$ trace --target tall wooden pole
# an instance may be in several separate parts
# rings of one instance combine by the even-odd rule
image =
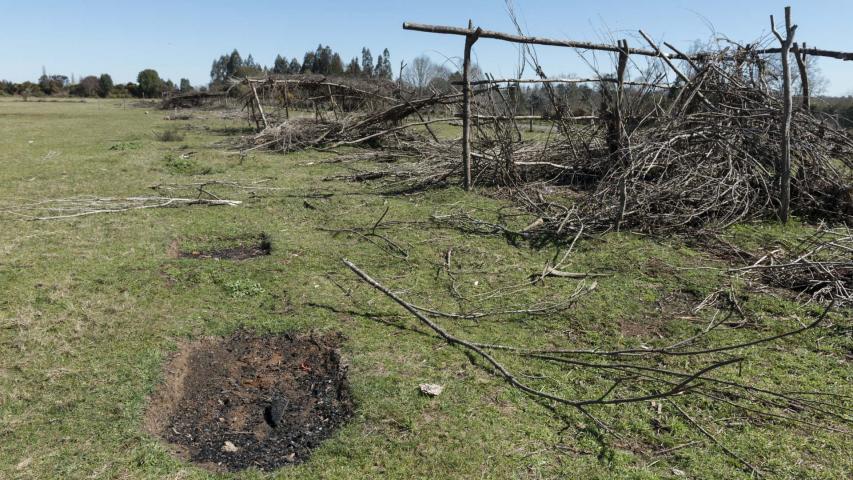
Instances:
[[[471,150],[470,145],[471,123],[471,99],[472,95],[470,79],[470,64],[471,48],[480,35],[481,29],[474,30],[472,21],[469,20],[464,50],[463,65],[463,130],[462,135],[464,188],[467,192],[472,187],[471,168]]]
[[[781,45],[781,52],[783,83],[783,105],[781,158],[778,164],[777,173],[780,179],[780,199],[779,218],[784,224],[789,220],[790,200],[790,190],[791,158],[790,144],[792,113],[792,103],[791,80],[789,60],[789,54],[797,26],[791,23],[791,7],[787,6],[785,10],[785,35],[784,39],[776,30],[774,18],[771,14],[771,29]]]
[[[617,42],[620,48],[617,66],[617,83],[615,97],[612,108],[612,127],[615,142],[612,146],[613,152],[620,163],[627,164],[627,135],[623,119],[624,85],[626,70],[628,62],[629,50],[627,40],[621,40]],[[616,231],[620,230],[627,200],[627,190],[626,180],[624,177],[620,180],[619,189],[620,194],[619,203],[619,208],[616,221]]]

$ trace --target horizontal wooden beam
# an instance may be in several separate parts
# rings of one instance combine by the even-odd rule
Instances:
[[[516,43],[566,47],[584,50],[595,50],[619,53],[619,46],[612,44],[599,44],[588,42],[552,39],[549,38],[512,34],[480,29],[479,38],[489,38]],[[465,28],[405,22],[402,29],[422,32],[466,36],[474,34],[475,30]],[[689,56],[681,54],[669,54],[643,49],[629,48],[628,54],[655,57],[665,56],[670,59],[695,60],[712,57],[719,54],[711,52],[698,52]],[[836,51],[820,49],[814,47],[801,50],[808,55],[838,59],[846,61],[853,61],[853,52]],[[781,48],[769,48],[754,51],[758,54],[777,54],[781,52]],[[729,59],[734,57],[725,57]]]
[[[490,79],[471,81],[471,85],[498,84],[518,84],[522,83],[529,84],[535,84],[539,83],[543,84],[562,83],[570,84],[587,83],[617,83],[617,79],[613,78],[588,78],[584,79],[578,78],[566,78],[562,79],[557,78],[553,79]],[[665,89],[673,87],[669,84],[658,84],[643,82],[624,81],[623,85],[642,86]],[[459,85],[463,82],[455,81],[451,84]]]
[[[566,40],[561,40],[504,33],[482,29],[479,29],[479,38],[489,38],[516,43],[566,47],[587,50],[597,50],[617,53],[621,50],[617,45],[603,44]],[[476,31],[465,28],[404,22],[402,29],[432,33],[466,36],[473,35]],[[649,50],[630,48],[628,54],[656,57],[665,55],[671,58],[681,58],[676,54],[663,54]]]
[[[807,55],[832,58],[848,61],[853,61],[853,52],[834,51],[815,48],[801,48],[800,52]],[[781,48],[771,48],[758,50],[754,53],[761,54],[776,54],[781,53]]]

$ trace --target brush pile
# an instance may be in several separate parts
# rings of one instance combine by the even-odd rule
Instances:
[[[667,107],[669,113],[632,132],[627,148],[613,156],[597,158],[601,175],[594,192],[581,206],[591,224],[603,227],[621,217],[622,226],[642,231],[653,232],[708,227],[724,227],[740,221],[773,217],[778,207],[776,164],[780,158],[780,136],[781,101],[746,83],[717,64],[709,64],[685,87],[689,92]],[[852,214],[853,142],[851,137],[799,109],[792,118],[792,206],[795,214],[807,218],[838,219]]]
[[[593,231],[624,228],[649,234],[722,228],[738,222],[776,217],[779,207],[782,101],[757,72],[761,61],[723,49],[692,65],[687,80],[676,84],[660,83],[660,75],[627,85],[617,102],[612,78],[601,77],[598,85],[601,107],[592,115],[573,117],[551,90],[550,129],[537,135],[524,135],[515,103],[504,88],[493,85],[473,91],[472,166],[474,183],[507,188],[515,199],[543,218],[537,230],[565,235],[578,229],[567,218]],[[354,179],[407,178],[409,186],[445,183],[460,173],[460,140],[440,137],[427,127],[434,122],[452,122],[459,117],[461,94],[453,92],[413,99],[400,88],[372,89],[312,78],[245,80],[254,89],[245,98],[258,124],[261,99],[271,97],[280,86],[311,93],[291,102],[315,102],[314,117],[289,116],[244,139],[244,150],[266,148],[280,151],[347,146],[380,148],[399,159],[400,154],[423,161],[423,165],[409,164],[390,175],[356,174]],[[792,120],[791,209],[796,217],[843,222],[853,217],[853,140],[845,131],[803,109],[795,109]],[[548,194],[567,186],[577,190],[570,203]],[[447,118],[425,120],[425,112],[433,113],[441,109]],[[613,128],[615,113],[624,121],[621,134]],[[358,109],[344,108],[358,98]],[[325,102],[322,112],[315,104]]]
[[[827,304],[834,302],[838,307],[853,306],[853,233],[849,228],[822,228],[813,234],[801,239],[791,249],[778,248],[757,259],[752,265],[735,270],[768,286],[791,290],[807,300]]]
[[[266,148],[281,151],[289,151],[310,148],[330,148],[347,145],[364,145],[370,147],[396,147],[399,142],[418,138],[410,129],[436,122],[453,120],[452,116],[445,119],[426,120],[421,113],[441,108],[450,108],[460,101],[461,93],[436,93],[413,99],[414,94],[391,82],[378,80],[369,82],[351,78],[332,78],[315,75],[296,75],[287,77],[271,76],[265,79],[246,79],[234,86],[250,87],[242,97],[251,122],[258,126],[258,133],[244,139],[244,149]],[[385,137],[392,137],[390,142],[380,141]]]

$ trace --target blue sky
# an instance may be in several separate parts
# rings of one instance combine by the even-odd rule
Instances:
[[[368,46],[376,56],[384,48],[389,48],[396,71],[400,61],[426,53],[438,61],[461,55],[463,39],[401,30],[402,21],[465,26],[469,17],[478,25],[492,30],[513,31],[503,0],[464,0],[256,1],[157,1],[55,1],[23,2],[19,0],[0,0],[0,78],[14,81],[35,80],[44,66],[49,73],[84,75],[109,72],[117,83],[134,80],[139,70],[155,67],[165,79],[189,78],[196,85],[208,83],[210,64],[215,57],[236,48],[244,55],[252,53],[256,61],[270,65],[277,53],[298,58],[321,42],[341,53],[345,60],[359,54],[362,46]],[[575,40],[606,41],[610,35],[632,39],[639,27],[654,37],[687,48],[697,39],[709,39],[715,30],[737,41],[751,41],[769,33],[769,13],[781,18],[785,4],[792,5],[798,40],[820,48],[853,51],[853,36],[848,34],[853,16],[853,0],[737,0],[696,1],[676,0],[599,0],[595,1],[515,0],[516,9],[530,34]],[[499,76],[513,76],[518,62],[517,46],[484,39],[475,46],[475,55],[483,70]],[[570,50],[544,47],[537,50],[548,74],[591,74],[587,66]],[[828,94],[853,94],[853,62],[821,61],[819,66],[829,81]]]

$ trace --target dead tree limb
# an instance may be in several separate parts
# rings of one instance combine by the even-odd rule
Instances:
[[[800,75],[802,103],[802,108],[807,112],[811,112],[810,89],[806,60],[806,55],[805,51],[806,47],[806,43],[804,41],[802,50],[795,41],[792,46],[792,50],[796,59]]]
[[[522,382],[503,365],[485,350],[486,346],[464,340],[454,336],[424,315],[415,307],[399,297],[367,274],[347,259],[341,261],[362,280],[391,299],[409,312],[448,343],[452,345],[457,345],[473,351],[489,364],[512,386],[519,389],[528,394],[580,409],[592,405],[614,405],[641,402],[673,396],[689,390],[694,382],[709,372],[725,366],[740,362],[743,358],[732,358],[714,363],[688,376],[681,381],[664,391],[640,396],[627,397],[607,398],[619,384],[619,380],[601,395],[596,398],[580,400],[572,400],[535,389]]]

